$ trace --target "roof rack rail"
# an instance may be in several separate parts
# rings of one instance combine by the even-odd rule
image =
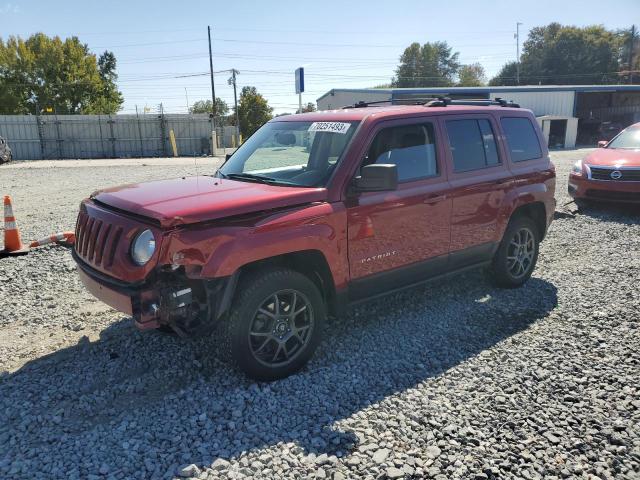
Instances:
[[[359,101],[354,104],[350,105],[343,106],[342,109],[362,108],[374,105],[385,103],[392,103],[391,99],[388,100],[374,101],[371,102]]]
[[[445,107],[449,105],[459,105],[482,106],[497,106],[515,108],[520,108],[520,105],[511,101],[507,101],[499,97],[492,100],[490,99],[475,99],[453,100],[449,97],[438,97],[438,99],[427,102],[424,105],[428,107]]]

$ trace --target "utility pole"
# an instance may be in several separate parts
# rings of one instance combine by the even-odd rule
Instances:
[[[629,47],[628,64],[629,72],[629,78],[628,83],[631,84],[633,83],[633,61],[634,47],[636,31],[635,25],[632,25],[631,30],[630,40]]]
[[[184,87],[186,100],[187,112],[188,115],[190,112],[189,98],[188,97],[187,87]]]
[[[515,35],[517,47],[516,76],[516,85],[520,85],[520,51],[519,32],[519,28],[522,23],[517,21],[516,26],[516,31]]]
[[[208,40],[209,52],[210,74],[211,87],[212,101],[212,125],[214,132],[215,130],[216,103],[215,94],[214,78],[213,67],[212,53],[211,34],[211,28],[212,27],[208,26]]]
[[[237,97],[237,86],[236,88],[237,80],[236,76],[241,72],[232,67],[231,72],[232,76],[228,79],[228,84],[233,86],[234,96],[234,100],[236,131],[237,144],[239,147],[240,137],[240,132],[239,117]]]

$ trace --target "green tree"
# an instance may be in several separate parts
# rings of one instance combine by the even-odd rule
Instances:
[[[194,102],[189,109],[190,113],[212,113],[212,100],[199,100]],[[216,116],[226,116],[229,112],[229,108],[227,103],[222,99],[216,96]]]
[[[640,83],[640,33],[636,27],[634,29],[632,38],[632,28],[621,30],[616,31],[620,47],[619,49],[620,55],[619,57],[620,73],[619,83]]]
[[[262,95],[258,93],[255,87],[250,86],[246,86],[242,88],[238,104],[238,110],[241,134],[246,138],[253,134],[255,131],[272,118],[273,108],[269,106],[267,101]]]
[[[501,69],[496,76],[495,76],[489,81],[489,85],[494,86],[512,86],[516,85],[517,67],[517,62],[513,61],[505,64]]]
[[[396,70],[396,75],[392,82],[394,87],[441,87],[453,85],[455,77],[460,67],[458,59],[459,54],[453,52],[446,42],[428,42],[421,46],[417,41],[406,48],[400,58],[400,63]]]
[[[317,109],[315,104],[311,102],[306,103],[308,104],[302,106],[302,111],[300,112],[300,109],[297,109],[296,112],[297,113],[304,113],[315,112]]]
[[[472,63],[474,64],[464,65],[458,70],[458,81],[457,86],[472,87],[486,85],[486,77],[484,69],[480,63]]]
[[[564,26],[558,23],[552,23],[548,25],[534,28],[530,31],[527,39],[523,44],[520,69],[520,84],[603,84],[616,82],[620,66],[620,53],[621,45],[620,36],[598,25],[584,27]],[[505,65],[500,73],[490,83],[494,85],[500,84],[504,85],[515,84],[515,63]]]
[[[56,36],[51,38],[42,33],[37,33],[25,40],[19,37],[10,36],[5,42],[0,37],[0,113],[9,114],[26,114],[50,108],[60,114],[87,113],[99,113],[108,114],[117,112],[124,101],[116,85],[116,59],[113,53],[106,51],[98,59],[76,36],[63,40]]]

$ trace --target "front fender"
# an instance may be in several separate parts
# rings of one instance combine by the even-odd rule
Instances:
[[[170,233],[166,249],[162,255],[166,262],[184,266],[187,270],[195,268],[199,270],[198,276],[207,279],[231,276],[242,267],[253,262],[281,255],[307,250],[317,250],[323,254],[329,266],[336,288],[346,287],[348,279],[348,269],[346,237],[346,210],[342,204],[321,203],[293,210],[281,211],[242,221],[229,222],[225,225],[220,226],[184,228]]]

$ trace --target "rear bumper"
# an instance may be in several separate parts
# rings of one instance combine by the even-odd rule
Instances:
[[[632,181],[599,180],[595,180],[582,176],[578,176],[571,174],[568,183],[568,194],[575,199],[580,199],[611,202],[640,203],[640,182]]]

